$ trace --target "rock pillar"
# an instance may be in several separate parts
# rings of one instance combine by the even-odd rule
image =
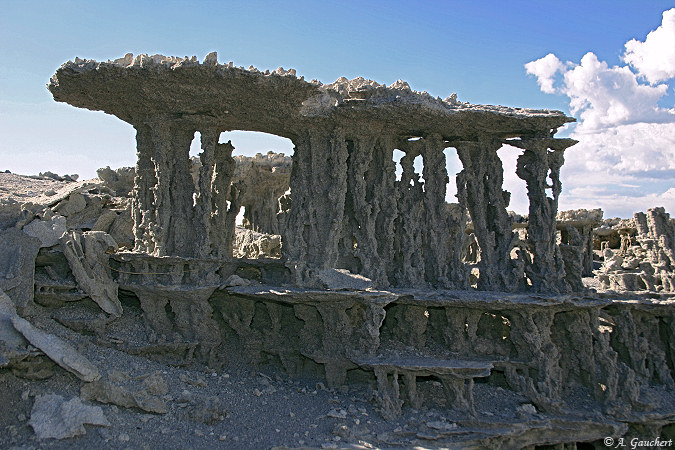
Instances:
[[[138,159],[133,194],[132,213],[136,243],[135,250],[146,252],[156,256],[174,255],[179,256],[195,256],[195,230],[193,226],[193,197],[194,189],[189,170],[189,149],[195,130],[186,126],[166,121],[159,121],[136,125]]]
[[[421,154],[423,158],[424,198],[424,216],[423,251],[425,255],[425,279],[435,287],[442,287],[465,288],[467,281],[467,273],[460,258],[466,218],[463,212],[458,217],[449,212],[446,202],[447,185],[449,181],[446,165],[446,160],[444,151],[446,144],[440,135],[436,134],[424,137],[421,141],[422,145]]]
[[[422,235],[425,230],[421,228],[424,211],[424,187],[419,174],[415,173],[414,160],[420,153],[420,146],[410,146],[405,143],[400,144],[405,154],[400,161],[402,169],[401,179],[396,184],[397,214],[395,224],[394,257],[393,262],[395,283],[400,286],[410,286],[423,282],[425,265],[424,256],[422,250]]]
[[[482,290],[513,291],[519,288],[523,278],[520,265],[511,259],[511,251],[513,247],[515,236],[512,230],[512,221],[506,210],[510,200],[510,193],[502,189],[503,181],[503,167],[497,152],[503,143],[495,140],[486,140],[482,141],[470,141],[454,142],[453,146],[457,149],[459,157],[463,165],[463,169],[457,176],[457,187],[460,204],[469,210],[480,252],[478,288]]]
[[[524,153],[518,158],[516,174],[526,181],[529,201],[528,239],[533,257],[532,264],[525,269],[535,291],[558,292],[566,292],[568,288],[565,282],[564,262],[557,243],[556,222],[559,195],[562,189],[559,175],[564,159],[563,155],[566,148],[576,142],[571,140],[546,138],[507,142],[511,145],[525,149]]]
[[[287,263],[294,272],[297,285],[308,286],[314,282],[311,269],[334,268],[338,260],[338,244],[342,234],[345,198],[347,187],[347,164],[348,152],[343,130],[339,128],[325,130],[318,127],[302,129],[294,140],[295,145],[290,183],[292,195],[291,205],[282,230],[283,253],[287,258]]]
[[[347,189],[345,203],[344,231],[340,246],[340,266],[370,278],[379,286],[389,286],[388,274],[393,250],[393,227],[396,205],[394,195],[395,169],[392,157],[394,147],[393,140],[387,136],[366,134],[346,138],[348,152],[347,169]]]
[[[236,164],[232,154],[234,148],[230,142],[219,144],[220,129],[210,128],[201,131],[201,146],[203,151],[200,155],[199,195],[196,199],[196,212],[195,229],[200,230],[198,243],[199,255],[203,257],[230,258],[232,254],[232,242],[234,235],[236,217],[240,209],[244,188],[244,182],[232,183]]]

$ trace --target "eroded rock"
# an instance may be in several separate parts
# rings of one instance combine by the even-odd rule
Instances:
[[[114,282],[110,273],[110,267],[108,263],[109,255],[117,250],[117,244],[110,235],[101,231],[92,231],[83,233],[73,232],[62,237],[60,241],[62,246],[63,252],[67,259],[74,277],[81,289],[89,295],[105,312],[114,316],[120,316],[122,312],[122,306],[118,298],[118,285]]]
[[[149,412],[159,414],[165,414],[167,410],[166,402],[160,397],[169,391],[165,381],[159,374],[155,373],[136,378],[132,378],[120,372],[111,372],[103,379],[86,384],[81,388],[80,395],[84,400],[94,400],[102,403],[113,404],[127,408],[137,408]]]
[[[110,426],[110,422],[106,418],[101,408],[97,406],[84,405],[78,397],[67,400],[58,395],[52,394],[37,396],[33,405],[29,422],[38,439],[64,439],[86,434],[85,424],[103,426]]]

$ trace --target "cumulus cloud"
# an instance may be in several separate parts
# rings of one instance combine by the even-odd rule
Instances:
[[[572,127],[570,137],[581,141],[566,152],[566,162],[562,172],[564,190],[560,205],[562,209],[601,207],[610,215],[630,216],[632,212],[656,206],[663,206],[675,213],[675,108],[663,108],[657,104],[667,93],[675,76],[675,8],[664,12],[662,25],[647,35],[644,42],[632,40],[627,43],[623,66],[610,66],[589,51],[579,62],[561,62],[553,53],[525,65],[527,73],[535,76],[542,92],[568,96],[570,113],[578,119],[578,124]]]
[[[658,107],[657,102],[667,93],[668,87],[665,83],[654,86],[639,83],[637,77],[628,66],[619,66],[609,67],[607,63],[599,60],[594,53],[588,52],[578,64],[572,62],[562,63],[555,55],[551,54],[525,65],[528,74],[535,75],[542,92],[564,94],[570,98],[570,112],[580,119],[580,128],[592,130],[625,124],[641,122],[675,122],[675,115],[673,111]],[[560,86],[554,87],[557,74],[561,74]]]
[[[604,170],[613,172],[621,175],[647,173],[669,170],[675,170],[675,124],[645,123],[636,123],[609,128],[600,132],[573,132],[573,137],[581,142],[569,150],[566,154],[567,163],[582,165],[589,170],[598,172]]]
[[[668,87],[664,84],[653,86],[638,83],[636,76],[628,67],[609,67],[607,63],[599,60],[595,54],[588,52],[581,60],[579,65],[575,65],[564,73],[564,84],[560,91],[570,98],[570,112],[580,119],[580,128],[591,130],[620,125],[641,122],[675,122],[675,114],[657,106],[657,102],[667,91]]]
[[[548,55],[535,61],[525,64],[525,67],[528,74],[536,76],[538,84],[543,92],[551,94],[556,93],[557,89],[554,87],[555,75],[564,69],[564,65],[554,54],[550,53]]]
[[[637,71],[639,75],[652,84],[658,83],[675,77],[675,8],[663,12],[662,24],[655,30],[649,33],[644,42],[633,39],[625,44],[625,53],[622,59]]]

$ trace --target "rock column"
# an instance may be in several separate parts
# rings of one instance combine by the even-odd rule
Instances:
[[[193,226],[193,195],[194,189],[189,170],[189,148],[195,130],[189,127],[166,121],[158,121],[136,125],[138,159],[134,189],[134,198],[132,210],[137,251],[143,251],[156,256],[195,256],[195,230]]]
[[[568,288],[566,283],[563,259],[556,241],[556,218],[558,206],[558,198],[562,188],[559,176],[561,167],[564,162],[564,149],[576,141],[548,139],[533,139],[516,142],[509,141],[509,144],[526,149],[518,159],[516,174],[527,183],[529,206],[528,238],[533,256],[532,264],[525,269],[535,291],[558,292],[566,292]],[[550,195],[546,194],[550,189]]]
[[[397,216],[395,222],[394,256],[393,263],[395,272],[394,276],[396,284],[400,286],[410,286],[423,282],[425,265],[424,256],[421,250],[423,245],[422,238],[423,230],[421,226],[424,212],[424,188],[419,174],[415,173],[413,164],[420,151],[419,146],[410,146],[406,143],[399,144],[405,153],[400,162],[402,169],[401,179],[396,182]]]
[[[338,263],[354,272],[360,273],[371,279],[379,286],[389,286],[387,270],[390,263],[392,254],[393,222],[395,214],[395,201],[392,195],[394,189],[395,171],[392,159],[393,141],[388,137],[369,134],[347,138],[348,159],[347,164],[347,190],[345,202],[345,225],[340,247],[341,259]]]
[[[485,140],[483,141],[470,141],[454,142],[453,146],[457,149],[459,157],[463,165],[463,169],[457,176],[457,187],[460,204],[469,210],[474,227],[474,232],[480,248],[480,255],[478,288],[482,290],[511,291],[518,289],[523,276],[518,266],[512,262],[510,253],[514,243],[515,236],[512,230],[512,221],[506,210],[510,200],[510,193],[502,189],[503,181],[503,166],[496,152],[503,143],[495,140]]]
[[[423,175],[425,182],[424,196],[423,251],[425,255],[425,279],[435,287],[442,287],[465,288],[467,280],[466,272],[460,257],[465,224],[465,218],[463,213],[458,220],[449,213],[445,200],[449,179],[447,171],[444,151],[446,144],[440,135],[435,134],[422,138]]]
[[[285,221],[282,233],[283,250],[289,266],[294,272],[297,284],[301,286],[311,285],[316,281],[312,276],[312,269],[335,268],[338,258],[338,243],[342,235],[345,198],[347,187],[347,162],[348,152],[343,129],[324,130],[317,127],[302,129],[294,141],[295,146],[291,176],[292,205]]]

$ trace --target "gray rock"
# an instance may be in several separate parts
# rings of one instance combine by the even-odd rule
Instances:
[[[97,169],[97,174],[107,187],[114,191],[116,196],[128,196],[133,188],[134,182],[135,171],[133,167],[124,167],[112,170],[108,165],[104,168]]]
[[[369,279],[361,275],[351,273],[351,272],[345,269],[325,269],[317,272],[317,277],[323,284],[326,289],[335,290],[364,290],[372,287],[372,280]]]
[[[79,192],[75,192],[69,195],[67,200],[61,201],[54,209],[62,215],[68,217],[73,215],[82,211],[86,208],[87,204],[85,197]]]
[[[251,284],[251,281],[249,280],[244,279],[238,276],[233,274],[225,280],[224,285],[225,286],[229,287],[238,286],[247,286]]]
[[[66,231],[66,218],[60,215],[56,215],[47,220],[43,220],[37,219],[24,226],[23,231],[30,236],[38,238],[41,242],[41,247],[51,247],[59,243],[59,239]]]
[[[94,400],[103,403],[112,404],[127,408],[137,408],[152,413],[163,414],[167,412],[167,404],[159,396],[167,393],[168,389],[165,381],[157,374],[152,374],[147,377],[139,385],[138,380],[132,380],[124,374],[117,372],[111,372],[106,379],[86,384],[81,389],[80,396],[86,400]]]
[[[111,226],[114,222],[118,216],[115,211],[107,210],[100,215],[94,224],[91,230],[94,231],[101,231],[108,232]]]
[[[118,285],[112,279],[108,263],[109,254],[117,250],[117,244],[110,235],[101,231],[90,231],[85,233],[72,232],[63,236],[60,241],[65,255],[75,279],[81,289],[85,292],[100,306],[103,311],[116,317],[122,316],[122,305],[118,298]]]
[[[84,381],[90,382],[99,379],[100,375],[98,369],[86,358],[79,353],[68,343],[54,335],[45,332],[33,326],[29,322],[15,314],[10,316],[10,320],[15,329],[29,341],[29,343],[39,349],[60,366]]]
[[[29,423],[34,430],[38,439],[64,439],[86,434],[84,424],[104,426],[111,426],[106,418],[101,407],[82,404],[80,399],[76,397],[66,401],[63,397],[53,394],[47,394],[36,397],[31,412]]]
[[[41,244],[40,240],[27,234],[17,228],[11,228],[0,233],[0,287],[13,301],[19,311],[33,305],[34,289],[35,259]]]

